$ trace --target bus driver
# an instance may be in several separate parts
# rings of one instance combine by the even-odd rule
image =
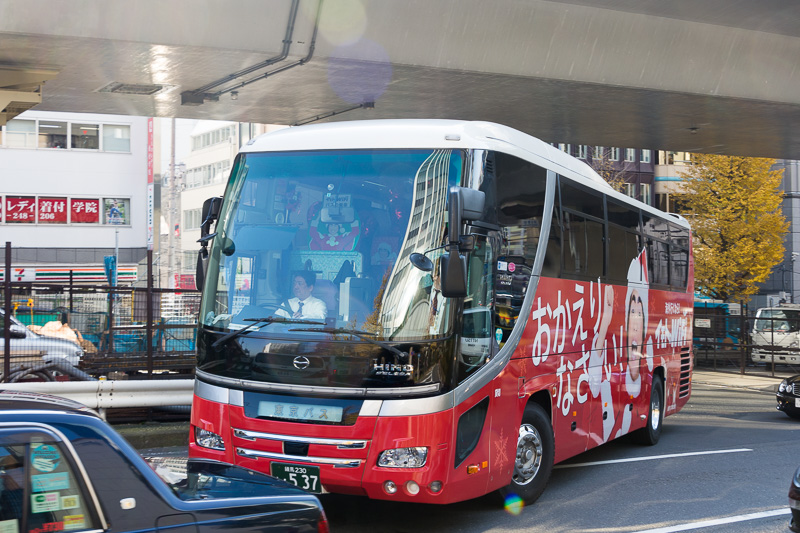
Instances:
[[[325,319],[327,315],[327,306],[322,300],[311,295],[314,287],[316,277],[314,273],[309,271],[303,271],[295,274],[293,278],[293,293],[295,297],[287,301],[290,311],[286,309],[286,305],[282,305],[282,308],[275,313],[278,315],[287,318],[318,319]]]

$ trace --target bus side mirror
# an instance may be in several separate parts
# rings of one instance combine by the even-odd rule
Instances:
[[[198,256],[196,265],[195,280],[195,286],[197,290],[202,290],[207,269],[209,253],[208,252],[207,246],[203,246],[198,252]]]
[[[201,237],[198,241],[201,247],[198,253],[195,275],[195,285],[198,290],[202,290],[206,273],[209,255],[208,250],[208,242],[216,236],[216,233],[211,233],[211,225],[217,221],[222,203],[223,197],[213,197],[207,199],[203,204],[201,216],[202,221],[200,227],[201,233]]]
[[[449,298],[454,297],[464,297],[467,295],[466,272],[466,257],[460,253],[457,248],[445,253],[440,257],[440,279],[442,295]]]
[[[200,226],[201,236],[200,242],[204,244],[209,240],[208,237],[213,237],[211,234],[211,224],[217,220],[222,202],[222,197],[213,197],[207,199],[203,204],[201,216],[202,221]]]
[[[461,230],[464,220],[474,221],[479,219],[482,215],[485,203],[485,196],[482,191],[454,186],[449,189],[449,242],[448,251],[442,255],[440,269],[442,293],[445,297],[463,297],[467,295],[466,276],[466,257],[459,252],[466,251],[462,247],[462,241],[466,244],[471,243],[462,239]]]

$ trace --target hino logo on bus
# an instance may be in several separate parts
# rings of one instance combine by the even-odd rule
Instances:
[[[373,364],[373,371],[378,375],[410,376],[413,372],[414,366],[410,364],[401,365],[399,364],[385,364]]]
[[[293,366],[298,369],[302,370],[307,368],[311,364],[308,358],[304,356],[298,356],[293,359]]]

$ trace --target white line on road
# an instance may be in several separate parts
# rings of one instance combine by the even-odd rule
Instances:
[[[640,457],[601,461],[581,463],[555,465],[554,468],[571,468],[620,463],[645,461],[693,456],[745,452],[751,452],[753,449],[731,449],[729,450],[715,450],[696,452],[692,452],[677,454],[672,454],[653,456]]]
[[[778,516],[787,515],[791,512],[789,508],[784,508],[771,511],[767,511],[716,519],[705,520],[696,522],[673,526],[638,531],[637,533],[671,533],[691,530],[727,524]]]

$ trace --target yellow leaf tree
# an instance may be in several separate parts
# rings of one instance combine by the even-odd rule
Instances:
[[[783,240],[789,226],[780,210],[782,194],[779,188],[783,172],[770,170],[776,161],[772,159],[693,154],[691,164],[683,174],[685,194],[680,198],[693,227],[695,262],[695,289],[705,296],[726,301],[739,301],[757,293],[758,284],[765,282],[774,267],[781,262],[784,252]]]

